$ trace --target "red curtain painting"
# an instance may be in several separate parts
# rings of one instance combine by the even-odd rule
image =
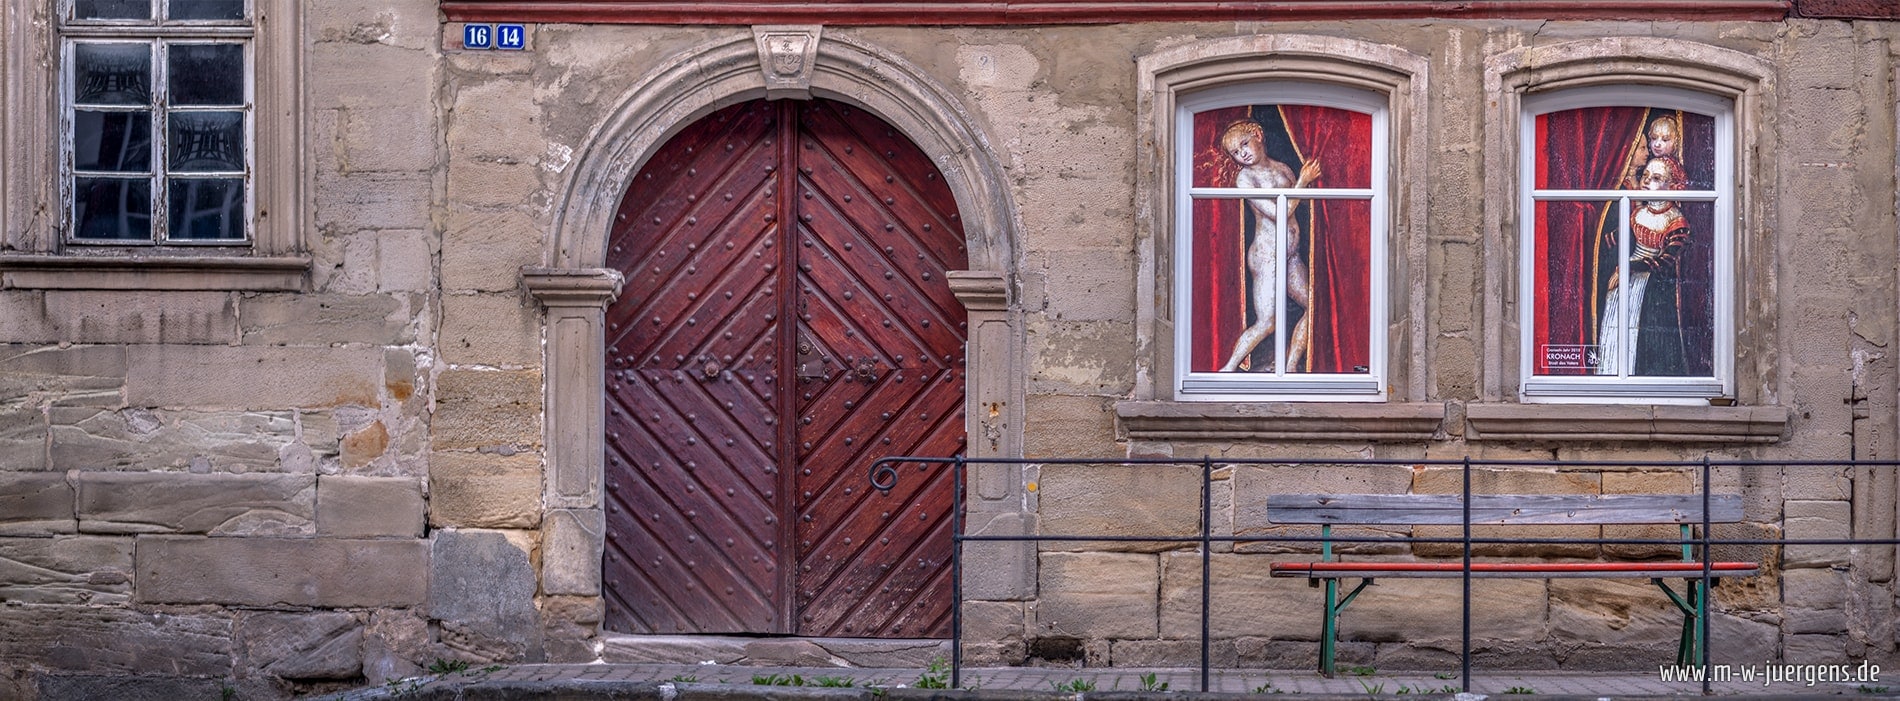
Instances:
[[[1193,269],[1180,272],[1189,276],[1192,293],[1191,317],[1182,321],[1191,325],[1190,368],[1194,371],[1212,371],[1222,367],[1237,337],[1247,324],[1247,273],[1245,261],[1245,203],[1235,199],[1197,199],[1192,202]],[[1239,167],[1220,148],[1217,142],[1222,130],[1231,123],[1249,118],[1252,110],[1247,105],[1199,112],[1194,117],[1192,182],[1199,186],[1232,187]]]
[[[1538,203],[1535,215],[1536,306],[1533,345],[1534,371],[1538,374],[1589,374],[1592,370],[1579,354],[1574,358],[1548,348],[1595,346],[1600,315],[1598,296],[1600,281],[1608,276],[1601,268],[1601,245],[1607,239],[1612,245],[1618,226],[1612,201],[1552,201]],[[1609,107],[1555,112],[1537,116],[1535,128],[1536,164],[1533,187],[1540,189],[1610,190],[1620,186],[1647,109],[1636,107]]]
[[[1370,248],[1371,208],[1365,200],[1306,200],[1311,212],[1306,249],[1312,270],[1313,297],[1311,349],[1307,371],[1324,373],[1363,373],[1370,364]],[[1284,104],[1280,109],[1289,135],[1305,160],[1319,159],[1323,174],[1310,186],[1322,188],[1371,188],[1371,115],[1332,108]]]
[[[1311,348],[1306,367],[1288,369],[1293,372],[1363,373],[1370,364],[1370,284],[1371,208],[1367,199],[1334,201],[1310,200],[1292,216],[1302,229],[1300,246],[1311,272],[1314,308],[1303,311],[1289,301],[1289,322],[1310,314]],[[1239,169],[1217,143],[1222,132],[1234,122],[1253,119],[1269,134],[1268,153],[1297,173],[1306,159],[1319,158],[1323,174],[1309,187],[1370,188],[1371,178],[1371,116],[1331,107],[1254,105],[1210,110],[1194,115],[1192,183],[1202,187],[1232,187]],[[1199,372],[1215,371],[1225,363],[1238,337],[1251,320],[1246,255],[1250,235],[1271,235],[1271,231],[1254,231],[1245,201],[1237,199],[1196,199],[1191,205],[1193,263],[1189,285],[1192,295],[1190,369]],[[1268,338],[1255,353],[1271,354],[1274,339]],[[1286,322],[1277,332],[1290,334],[1294,324]]]

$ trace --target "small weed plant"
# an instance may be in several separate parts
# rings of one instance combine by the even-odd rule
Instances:
[[[428,668],[429,673],[441,675],[444,674],[457,673],[467,671],[470,665],[468,661],[464,660],[450,660],[438,658],[432,662]]]
[[[856,686],[855,680],[849,677],[837,676],[822,676],[812,679],[813,685],[820,687],[845,688]]]
[[[1073,678],[1066,682],[1050,682],[1054,690],[1060,692],[1070,692],[1077,693],[1094,691],[1096,688],[1096,684],[1090,680],[1079,678]]]
[[[805,681],[800,674],[783,675],[774,673],[766,675],[753,675],[751,684],[763,686],[805,686]]]
[[[1165,692],[1169,690],[1169,682],[1157,682],[1157,674],[1151,672],[1140,676],[1140,690],[1146,692]]]
[[[1513,686],[1502,693],[1509,695],[1533,695],[1537,693],[1533,688],[1524,686]]]
[[[677,674],[670,678],[669,681],[677,683],[693,683],[698,681],[698,677],[696,675],[684,674]]]
[[[1376,696],[1384,694],[1385,686],[1383,682],[1375,684],[1370,683],[1366,681],[1357,681],[1368,696]]]
[[[948,665],[940,658],[933,658],[926,669],[911,686],[922,689],[948,689],[950,676]]]

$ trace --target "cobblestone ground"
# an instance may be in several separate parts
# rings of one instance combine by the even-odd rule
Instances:
[[[487,686],[521,689],[544,683],[549,690],[580,687],[604,690],[617,683],[670,682],[674,688],[725,687],[724,698],[740,698],[749,689],[848,687],[929,688],[950,682],[948,672],[909,668],[763,667],[707,664],[506,665],[408,681],[329,697],[337,701],[360,701]],[[1211,669],[1207,690],[1232,694],[1303,694],[1332,697],[1452,696],[1460,692],[1460,680],[1445,673],[1372,672],[1326,679],[1310,673],[1288,671]],[[1195,669],[1131,669],[1012,667],[963,669],[961,687],[984,692],[976,695],[993,698],[998,691],[1047,692],[1187,692],[1200,690],[1200,672]],[[1701,683],[1665,681],[1657,675],[1511,672],[1474,673],[1469,693],[1492,697],[1641,697],[1702,695]],[[1711,694],[1726,696],[1841,696],[1887,697],[1896,695],[1895,688],[1878,683],[1778,681],[1749,680],[1711,683]]]

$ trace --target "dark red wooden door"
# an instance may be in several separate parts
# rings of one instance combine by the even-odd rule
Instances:
[[[707,116],[670,140],[635,178],[619,209],[607,260],[628,278],[622,297],[608,308],[607,449],[608,535],[604,567],[609,629],[645,633],[761,633],[869,637],[943,637],[948,629],[951,484],[946,475],[922,471],[887,495],[868,487],[870,461],[891,454],[956,454],[963,449],[963,309],[950,294],[944,272],[966,267],[962,230],[950,192],[930,160],[894,129],[863,110],[821,100],[744,103]]]

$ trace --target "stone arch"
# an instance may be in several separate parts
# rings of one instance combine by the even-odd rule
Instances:
[[[967,372],[965,409],[968,457],[1020,456],[1022,440],[1022,326],[1014,292],[1019,222],[1002,165],[984,133],[952,94],[903,58],[846,34],[822,33],[821,27],[763,27],[695,46],[638,81],[586,140],[560,193],[543,267],[523,268],[522,287],[544,305],[546,469],[541,573],[542,595],[601,596],[601,564],[605,530],[602,508],[604,347],[603,311],[620,289],[620,274],[604,267],[606,245],[619,201],[644,163],[681,128],[723,107],[752,99],[809,96],[831,98],[869,110],[903,132],[934,161],[953,194],[965,228],[970,270],[950,273],[950,287],[968,309]],[[769,76],[765,32],[803,33],[816,45],[803,53],[809,64],[795,87]],[[1020,480],[998,480],[987,470],[973,470],[975,480],[1011,485],[968,504],[967,510],[990,525],[1018,516]],[[1034,576],[1018,565],[1015,587],[1029,586]],[[1033,552],[1013,558],[1033,563]]]
[[[632,88],[616,110],[588,138],[562,196],[547,259],[552,268],[599,267],[614,210],[632,178],[649,156],[683,126],[726,105],[770,96],[760,54],[752,35],[735,35],[686,51],[692,58],[651,74]],[[848,35],[825,33],[818,41],[810,75],[810,95],[840,100],[869,110],[901,130],[935,161],[955,195],[965,222],[972,270],[1013,273],[1017,222],[1002,163],[959,101],[906,60]]]

